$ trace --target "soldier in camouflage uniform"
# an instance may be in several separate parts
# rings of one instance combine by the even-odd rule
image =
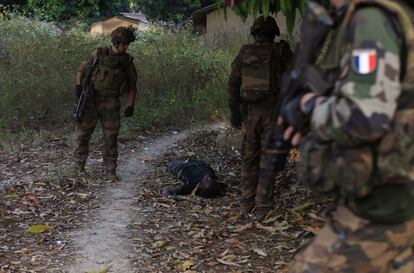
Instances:
[[[241,183],[240,218],[244,217],[255,208],[255,214],[259,221],[264,218],[273,206],[273,193],[275,178],[275,173],[266,171],[263,164],[267,136],[270,131],[275,112],[280,74],[286,70],[289,59],[292,54],[286,43],[274,43],[275,36],[280,34],[274,18],[262,16],[256,19],[251,29],[251,34],[254,38],[254,43],[243,46],[232,64],[232,69],[228,84],[229,105],[231,112],[231,125],[235,128],[241,128],[243,122],[245,129],[242,147],[243,158]]]
[[[94,61],[95,57],[98,59],[98,63],[92,74],[91,78],[94,88],[94,93],[92,98],[88,102],[80,122],[77,124],[76,139],[77,146],[75,152],[76,165],[79,172],[84,172],[85,164],[88,154],[89,142],[99,119],[103,129],[103,155],[106,174],[108,178],[112,180],[117,179],[116,170],[117,166],[118,148],[117,139],[120,127],[120,95],[127,91],[127,107],[124,113],[125,117],[131,117],[133,113],[137,87],[136,89],[137,76],[132,56],[126,53],[129,44],[135,40],[133,29],[124,27],[119,27],[112,32],[112,46],[107,48],[100,48],[94,52],[86,61],[82,63],[77,74],[76,95],[78,99],[82,91],[81,81],[88,66]]]
[[[334,73],[336,81],[333,89],[326,94],[308,93],[302,96],[299,107],[303,113],[310,113],[311,133],[301,140],[300,147],[302,156],[299,170],[300,176],[318,192],[333,192],[338,198],[338,207],[329,214],[326,225],[309,246],[296,256],[288,273],[327,273],[336,272],[359,273],[414,273],[414,260],[412,249],[414,242],[414,58],[414,9],[410,1],[368,0],[331,0],[332,7],[338,11],[332,41],[325,56],[317,65],[324,75]],[[292,127],[285,132],[285,139],[291,139]],[[292,139],[296,145],[301,136],[298,132]],[[289,104],[286,111],[298,108]]]

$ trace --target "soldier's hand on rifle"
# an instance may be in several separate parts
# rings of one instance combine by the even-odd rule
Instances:
[[[125,110],[124,112],[124,116],[127,117],[127,118],[132,116],[134,111],[134,106],[128,106]]]
[[[242,125],[242,119],[241,115],[236,115],[232,114],[231,117],[231,126],[235,129],[241,129]]]
[[[307,117],[305,113],[301,110],[301,97],[298,97],[289,102],[282,108],[281,115],[288,125],[291,126],[296,129],[299,130],[305,127],[305,123],[307,122]]]
[[[299,145],[301,140],[303,136],[301,132],[297,132],[292,126],[290,126],[284,131],[283,135],[283,139],[286,141],[290,141],[292,146],[295,147]],[[278,125],[282,125],[285,121],[284,121],[283,117],[279,116],[278,119]]]
[[[312,92],[310,92],[297,99],[294,100],[286,105],[282,111],[282,115],[278,119],[278,124],[281,125],[286,121],[289,126],[284,132],[283,136],[285,140],[290,141],[293,146],[298,146],[303,136],[302,132],[298,130],[304,126],[305,122],[308,122],[309,117],[313,110],[315,106],[323,102],[327,98],[318,95]]]
[[[78,84],[77,84],[75,88],[75,90],[76,98],[79,99],[82,93],[82,85]]]

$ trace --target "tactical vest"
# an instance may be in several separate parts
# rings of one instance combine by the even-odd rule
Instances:
[[[125,53],[120,55],[112,55],[109,48],[102,48],[100,56],[98,56],[99,63],[95,69],[92,77],[92,81],[94,85],[95,93],[102,96],[111,96],[118,97],[126,90],[128,82],[127,73],[127,68],[131,63],[133,58],[129,54]]]
[[[368,195],[374,187],[392,184],[406,184],[414,188],[414,11],[405,4],[398,1],[382,0],[354,0],[350,6],[325,58],[318,64],[321,71],[330,71],[338,76],[341,65],[349,56],[342,57],[351,44],[344,44],[347,27],[355,11],[361,6],[377,6],[391,13],[396,20],[403,33],[402,42],[403,46],[401,59],[402,71],[400,76],[402,89],[397,105],[397,109],[392,121],[391,131],[376,143],[353,148],[347,147],[342,147],[335,143],[319,143],[313,139],[311,135],[305,138],[301,148],[303,157],[299,170],[304,179],[320,191],[329,191],[335,189],[339,189],[340,194],[345,197],[363,197]]]
[[[257,43],[244,46],[241,61],[242,65],[241,70],[241,83],[240,96],[247,102],[257,102],[267,99],[274,91],[272,85],[275,80],[273,75],[271,75],[271,71],[274,71],[272,67],[273,58],[275,58],[279,48],[278,44],[270,43]]]

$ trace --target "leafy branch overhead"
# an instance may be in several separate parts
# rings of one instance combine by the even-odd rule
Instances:
[[[293,29],[296,17],[296,13],[298,9],[302,14],[304,11],[306,6],[307,0],[224,0],[226,6],[231,6],[235,13],[241,17],[244,21],[249,15],[257,16],[258,14],[262,14],[266,16],[270,14],[275,14],[280,11],[286,16],[288,29],[291,31]]]

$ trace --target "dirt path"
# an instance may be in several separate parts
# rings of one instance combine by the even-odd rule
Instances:
[[[125,273],[134,272],[133,266],[131,262],[130,255],[132,248],[127,236],[129,224],[139,222],[133,206],[134,197],[141,180],[145,177],[145,173],[151,170],[151,166],[145,161],[155,159],[161,155],[176,142],[186,137],[187,133],[185,130],[184,132],[168,135],[143,144],[135,151],[130,151],[127,161],[121,163],[118,171],[121,181],[116,183],[109,184],[104,188],[101,200],[101,206],[91,213],[89,219],[81,229],[75,231],[70,234],[71,242],[68,244],[73,246],[77,250],[67,263],[68,272],[75,273],[99,271],[100,270],[104,271],[108,269],[112,272],[121,272]]]

